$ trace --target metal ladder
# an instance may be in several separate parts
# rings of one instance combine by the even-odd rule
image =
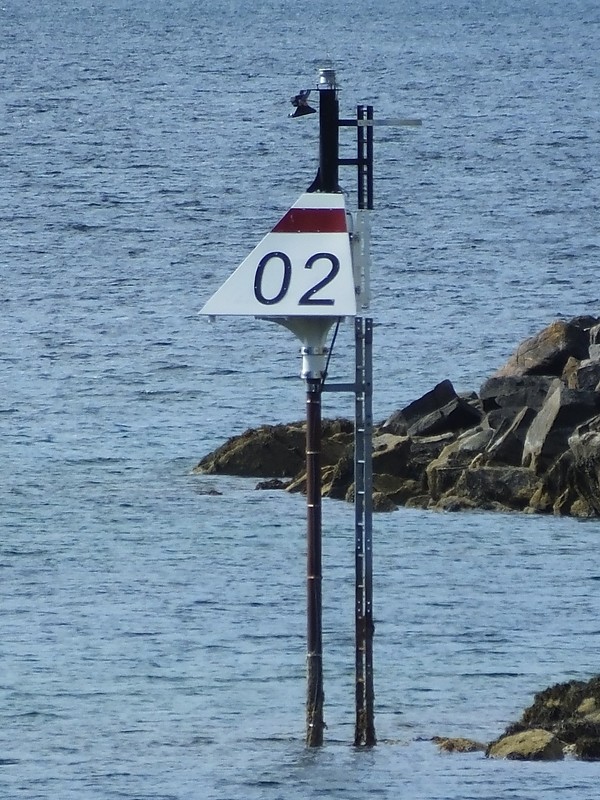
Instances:
[[[355,518],[355,621],[356,639],[355,643],[356,717],[354,746],[372,746],[376,744],[374,720],[373,643],[374,626],[373,622],[372,527],[372,362],[373,321],[369,318],[356,317],[355,322],[356,357],[355,390],[355,439],[354,474],[355,496],[354,500]]]

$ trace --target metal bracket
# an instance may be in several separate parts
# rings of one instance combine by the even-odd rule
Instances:
[[[358,391],[364,391],[363,387],[354,383],[329,383],[325,382],[322,386],[322,392],[342,393],[343,392],[355,393]]]

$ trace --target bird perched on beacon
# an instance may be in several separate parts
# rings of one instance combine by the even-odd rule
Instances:
[[[312,90],[308,89],[306,90],[301,90],[295,97],[291,98],[291,104],[295,107],[295,111],[288,116],[292,117],[300,117],[309,114],[316,113],[316,110],[309,105],[307,101]]]

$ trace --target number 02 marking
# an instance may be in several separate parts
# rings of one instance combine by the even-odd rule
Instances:
[[[258,264],[254,281],[254,293],[257,300],[263,305],[275,305],[286,297],[291,281],[292,266],[290,258],[284,253],[280,251],[273,251],[263,256]],[[340,269],[340,262],[337,256],[331,253],[320,252],[309,257],[304,266],[305,269],[312,269],[315,263],[320,260],[328,261],[330,265],[329,273],[316,283],[300,297],[298,304],[304,306],[310,305],[327,306],[334,305],[334,298],[314,296],[335,279]],[[283,270],[280,287],[275,295],[268,297],[264,294],[263,287],[264,274],[268,264],[275,259],[280,260]]]
[[[303,294],[299,301],[299,305],[333,305],[335,300],[328,298],[315,298],[314,295],[328,284],[335,278],[339,271],[340,265],[339,259],[333,254],[329,253],[316,253],[308,259],[305,265],[305,269],[311,269],[314,264],[321,259],[329,260],[331,267],[329,273],[320,281],[316,283],[313,287]]]
[[[260,260],[256,272],[254,282],[254,293],[257,300],[264,305],[273,305],[279,303],[286,295],[290,285],[292,265],[288,256],[284,252],[275,251],[267,254]],[[283,272],[281,286],[278,292],[272,297],[266,297],[263,292],[262,285],[265,269],[267,265],[272,259],[280,259],[283,265]]]

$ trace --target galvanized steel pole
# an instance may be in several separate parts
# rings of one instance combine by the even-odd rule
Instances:
[[[372,566],[372,395],[372,319],[356,317],[355,324],[356,376],[355,381],[355,458],[354,462],[355,484],[355,655],[355,693],[356,699],[355,746],[374,746],[376,742],[374,716],[373,641],[374,625],[373,621]]]

